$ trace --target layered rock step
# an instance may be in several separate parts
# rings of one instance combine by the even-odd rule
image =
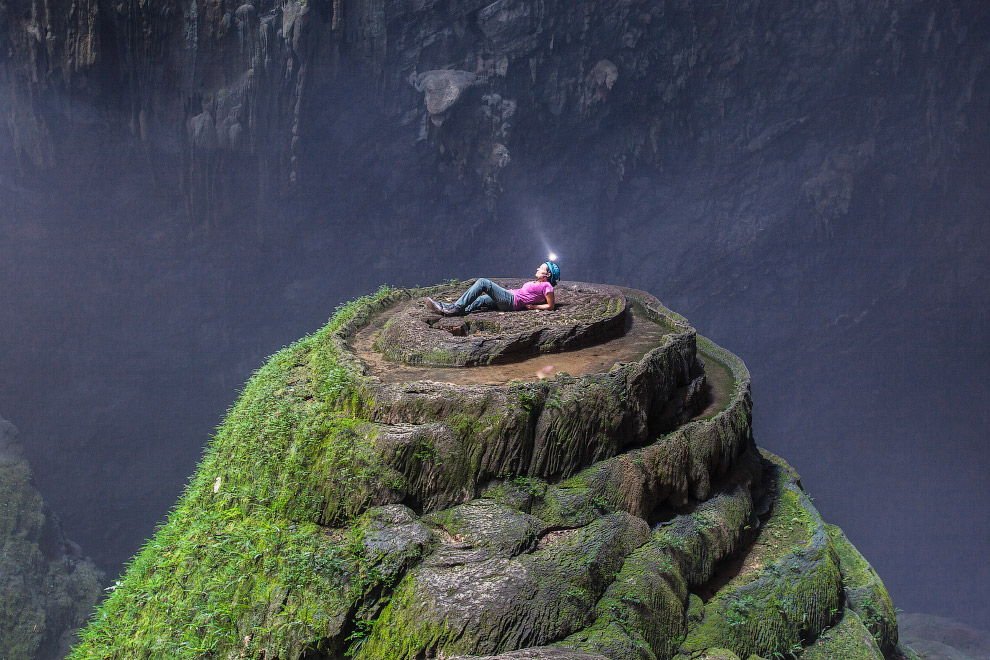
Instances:
[[[756,448],[751,431],[750,375],[739,359],[697,335],[689,323],[644,292],[582,283],[561,287],[562,313],[534,311],[472,315],[449,324],[424,305],[425,296],[454,298],[468,283],[414,290],[386,290],[342,307],[325,328],[278,353],[254,376],[226,419],[182,501],[107,602],[73,658],[196,657],[308,658],[586,658],[819,657],[830,649],[893,658],[897,628],[883,584],[840,532],[823,524],[789,466]],[[428,360],[441,352],[457,359]]]
[[[558,286],[555,291],[556,302],[554,313],[525,313],[490,311],[458,317],[441,317],[419,299],[398,303],[386,313],[387,319],[375,342],[375,348],[389,359],[406,363],[440,366],[469,366],[511,361],[541,353],[556,353],[608,340],[622,335],[625,331],[627,300],[617,288],[598,284],[572,283]],[[436,298],[453,302],[470,282],[440,288],[435,292]],[[507,289],[520,288],[525,281],[499,279],[494,282]]]
[[[572,304],[586,311],[573,317],[540,311],[480,314],[478,323],[503,323],[509,329],[504,335],[456,337],[428,325],[437,318],[424,306],[422,292],[397,292],[340,329],[336,342],[342,361],[364,383],[368,422],[360,428],[384,476],[359,494],[365,504],[405,503],[422,512],[450,506],[476,497],[491,480],[508,475],[556,480],[568,477],[593,464],[646,445],[700,413],[713,397],[706,387],[703,362],[697,358],[696,333],[684,320],[644,292],[581,283],[560,288],[564,311]],[[627,469],[630,489],[641,488],[662,502],[685,503],[691,496],[706,498],[712,477],[722,474],[752,441],[749,426],[748,374],[743,374],[737,396],[715,418],[692,424],[669,436],[664,446],[637,453],[635,460],[645,468],[628,470],[628,462],[600,469]],[[460,341],[476,356],[489,348],[500,351],[507,341],[522,346],[517,337],[549,332],[573,339],[574,346],[600,342],[582,351],[614,357],[607,370],[547,373],[532,360],[523,360],[508,370],[485,366],[484,385],[470,384],[462,372],[484,369],[467,361],[461,368],[434,369],[426,380],[392,382],[387,370],[376,373],[369,364],[378,355],[393,357],[391,339],[407,337],[395,327],[407,324],[421,341],[417,354],[425,355]],[[621,344],[614,352],[601,327],[625,333],[634,329],[655,339],[647,346]],[[336,524],[342,510],[335,500],[321,521]],[[497,383],[498,375],[523,371],[530,379]],[[439,295],[463,290],[466,283],[429,292]],[[379,328],[370,344],[358,336],[369,328]],[[580,367],[579,350],[573,350],[571,363]]]

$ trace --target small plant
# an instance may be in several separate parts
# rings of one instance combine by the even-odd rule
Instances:
[[[365,619],[357,619],[353,622],[354,630],[345,639],[349,644],[347,655],[354,656],[360,649],[363,645],[371,631],[374,625],[374,621],[370,621]]]

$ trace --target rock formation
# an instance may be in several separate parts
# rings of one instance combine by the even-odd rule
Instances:
[[[102,575],[88,559],[83,558],[79,547],[64,537],[58,520],[45,504],[31,482],[31,470],[23,458],[14,426],[0,417],[0,658],[27,660],[58,660],[65,657],[78,629],[85,621],[100,597]]]
[[[856,180],[877,160],[901,148],[883,141],[890,130],[927,140],[924,178],[934,178],[966,129],[966,115],[987,65],[986,7],[977,0],[897,1],[879,5],[864,0],[788,6],[756,1],[704,8],[687,1],[636,0],[624,3],[489,1],[373,0],[218,0],[111,3],[107,0],[36,4],[21,0],[0,6],[0,101],[7,117],[9,164],[22,175],[89,162],[97,145],[145,171],[169,162],[176,177],[162,183],[185,196],[190,215],[236,222],[249,190],[254,211],[270,210],[270,196],[302,187],[311,195],[329,187],[332,197],[345,196],[350,176],[393,167],[406,172],[426,170],[420,185],[408,190],[394,175],[382,182],[386,204],[396,211],[428,208],[441,198],[462,216],[500,198],[510,162],[517,164],[511,186],[524,195],[569,176],[580,204],[614,203],[621,188],[631,183],[621,207],[658,205],[633,179],[677,167],[698,175],[716,163],[736,172],[757,161],[773,168],[781,180],[777,202],[800,209],[825,227],[848,212]],[[767,224],[766,209],[749,209],[746,222]],[[362,154],[344,168],[327,166],[350,151]],[[794,154],[796,133],[817,142]],[[745,175],[742,187],[750,192],[763,181]],[[886,187],[897,187],[900,173],[887,172]],[[852,101],[846,89],[871,90]]]
[[[218,432],[181,501],[100,609],[71,658],[214,657],[282,658],[583,658],[587,660],[649,658],[893,658],[899,653],[893,606],[878,576],[838,529],[824,524],[793,470],[781,459],[757,449],[752,438],[750,377],[741,360],[697,335],[687,321],[641,291],[575,283],[557,286],[558,311],[471,314],[469,330],[456,335],[423,305],[423,295],[453,299],[464,283],[417,290],[386,289],[342,307],[324,328],[279,352],[253,377]],[[569,326],[573,345],[544,341],[512,362],[411,359],[391,343],[407,337],[395,325],[415,331],[419,346],[445,346],[446,354],[504,356],[508,337],[530,336],[535,328]],[[622,332],[599,333],[618,318]]]
[[[606,263],[611,271],[582,277],[627,282],[692,301],[717,299],[722,319],[709,331],[761,346],[768,363],[789,360],[780,391],[795,391],[830,362],[827,349],[815,363],[800,358],[821,343],[790,331],[794,306],[756,307],[760,299],[833,301],[821,308],[822,326],[884,344],[910,346],[918,328],[889,322],[884,311],[928,300],[953,301],[971,310],[971,292],[982,283],[987,98],[990,39],[987,4],[981,0],[931,0],[695,3],[683,0],[528,2],[318,0],[298,1],[13,2],[0,4],[0,220],[6,220],[12,200],[30,200],[38,217],[58,217],[66,208],[92,210],[77,226],[119,228],[114,236],[139,265],[190,237],[232,235],[267,252],[275,237],[326,224],[324,249],[375,255],[369,281],[433,282],[439,274],[408,260],[410,252],[438,247],[437,226],[458,226],[447,272],[477,272],[463,247],[496,230],[508,236],[505,252],[521,253],[538,222],[562,254],[582,253],[590,269]],[[70,466],[110,439],[94,430],[63,452],[60,476],[71,493],[86,486]],[[160,498],[125,488],[106,496],[133,521],[163,506]],[[143,532],[141,520],[100,545],[116,562]],[[61,346],[61,333],[46,317],[11,342],[35,345],[34,332]],[[885,278],[878,282],[845,263],[874,263],[881,243]],[[244,331],[239,356],[255,354],[282,336],[273,330],[267,343]],[[115,452],[132,446],[132,438],[163,424],[122,429]],[[193,320],[224,306],[213,301],[184,312]],[[74,511],[94,530],[109,511],[91,512]],[[975,316],[952,342],[975,336],[983,321]],[[195,431],[185,437],[186,457],[199,452]],[[975,221],[959,230],[958,201]],[[862,381],[866,366],[835,381]],[[929,320],[930,337],[940,336],[946,325]],[[838,282],[819,277],[829,267],[843,274]],[[832,334],[829,349],[854,342]],[[103,275],[85,280],[85,287],[103,287]],[[64,425],[74,425],[83,411],[71,411]],[[965,254],[968,267],[945,263]],[[159,368],[179,362],[169,354]],[[37,366],[26,356],[25,374]]]

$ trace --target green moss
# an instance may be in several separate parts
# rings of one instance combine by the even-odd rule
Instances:
[[[843,595],[838,555],[818,515],[790,472],[775,466],[776,491],[773,512],[761,531],[757,541],[747,554],[738,573],[722,587],[706,605],[702,622],[691,628],[681,649],[681,653],[697,653],[708,648],[723,647],[729,648],[742,658],[754,653],[766,657],[788,657],[801,651],[804,639],[812,638],[833,624],[839,613]]]
[[[351,647],[350,652],[355,660],[387,658],[396,660],[433,655],[438,645],[450,635],[450,629],[446,622],[436,622],[428,618],[419,619],[416,614],[421,606],[417,601],[418,594],[414,580],[406,578],[399,586],[379,618],[373,623],[369,634],[362,642]]]
[[[698,506],[695,511],[676,516],[653,533],[648,541],[626,558],[621,569],[596,606],[596,620],[591,626],[564,641],[567,645],[611,657],[636,658],[671,658],[684,641],[687,624],[696,624],[703,619],[705,608],[699,597],[689,594],[688,589],[708,580],[720,561],[738,550],[749,538],[746,530],[751,508],[749,490],[744,484],[749,481],[749,470],[741,465],[721,494]]]
[[[44,559],[37,545],[38,534],[44,522],[40,496],[29,487],[30,471],[24,462],[0,460],[0,556],[0,658],[35,658],[43,641],[46,618],[43,602],[33,597],[31,586],[45,577],[44,572],[37,576],[32,574],[44,565]]]
[[[710,413],[699,417],[703,419],[711,419],[728,408],[739,393],[741,383],[734,374],[730,366],[712,354],[704,353],[699,346],[698,355],[705,363],[705,372],[707,385],[712,388],[714,400],[709,404]],[[699,344],[705,343],[711,344],[702,337],[697,337]]]
[[[847,609],[839,623],[824,633],[802,653],[801,660],[831,660],[837,658],[844,660],[883,660],[884,657],[870,633],[855,612]]]
[[[847,607],[854,610],[874,638],[881,652],[885,655],[890,655],[898,643],[898,636],[895,607],[879,576],[873,568],[852,544],[839,527],[826,525],[828,532],[837,550],[840,560],[840,568],[847,598]]]
[[[16,534],[23,538],[37,538],[44,523],[43,507],[41,498],[37,491],[30,487],[31,471],[25,461],[0,458],[0,541],[4,541]]]
[[[737,356],[706,338],[699,335],[696,338],[699,353],[703,353],[706,357],[714,359],[729,369],[737,385],[744,385],[748,386],[750,379],[750,373],[744,362]]]
[[[474,562],[440,563],[416,568],[402,582],[359,652],[358,658],[401,660],[411,658],[494,653],[507,649],[546,644],[586,625],[596,602],[622,566],[624,557],[642,544],[649,532],[645,523],[622,513],[601,518],[585,528],[570,531],[535,552],[510,559],[492,558]],[[466,595],[458,587],[467,578],[472,581]],[[495,545],[509,545],[504,538]]]
[[[668,658],[683,640],[687,587],[708,579],[717,563],[739,544],[749,512],[748,494],[719,495],[653,536],[652,555],[626,557],[651,534],[645,522],[624,513],[667,498],[672,491],[687,498],[687,480],[695,485],[725,476],[749,445],[748,379],[737,381],[732,405],[714,418],[694,424],[679,434],[680,444],[660,440],[680,458],[669,466],[641,451],[607,460],[632,442],[647,443],[646,411],[630,411],[637,387],[656,387],[657,396],[674,388],[670,374],[686,371],[694,357],[693,330],[666,316],[682,333],[667,336],[634,379],[624,370],[575,379],[567,376],[500,389],[448,387],[434,383],[395,393],[368,380],[342,342],[381,309],[409,293],[386,290],[342,307],[322,330],[277,353],[252,377],[216,435],[179,504],[134,562],[71,656],[72,660],[117,658],[298,657],[307,647],[332,657],[398,658],[492,650],[580,635],[581,647],[637,657],[658,650]],[[428,520],[473,543],[493,561],[511,561],[531,582],[534,601],[494,603],[477,630],[453,623],[442,605],[457,593],[428,602],[414,572],[405,573],[425,547],[413,544],[399,556],[372,550],[380,521],[367,509],[377,503],[402,501],[431,512],[471,499],[487,483],[486,497],[540,517],[502,544],[486,541],[458,511],[441,512]],[[536,528],[579,528],[580,543],[562,540],[531,555],[516,556],[537,543]],[[629,529],[614,534],[608,549],[597,535],[602,519],[618,519]],[[713,614],[732,619],[732,603],[704,607],[701,625]],[[799,517],[800,502],[783,502],[780,515]]]
[[[16,456],[0,456],[0,658],[26,658],[49,657],[60,651],[60,636],[81,625],[100,596],[102,576],[90,562],[65,556],[59,548],[61,538],[50,513],[32,482],[32,473],[27,463]],[[7,422],[0,418],[0,452],[6,442]]]
[[[346,523],[367,506],[370,495],[395,480],[373,450],[373,429],[365,422],[370,396],[357,369],[341,358],[340,338],[350,325],[396,293],[385,287],[376,294],[341,306],[324,328],[275,354],[250,380],[210,444],[205,457],[173,512],[132,562],[111,596],[102,605],[71,655],[74,660],[147,657],[178,658],[249,655],[294,657],[312,640],[338,637],[347,623],[347,612],[366,590],[367,560],[320,525]]]

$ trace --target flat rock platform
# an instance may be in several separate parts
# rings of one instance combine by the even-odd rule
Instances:
[[[447,367],[467,367],[511,362],[541,354],[562,352],[600,343],[623,335],[626,331],[628,302],[620,290],[608,285],[585,283],[565,283],[555,288],[556,308],[552,312],[543,310],[494,311],[480,312],[458,317],[445,317],[438,314],[421,298],[405,301],[392,308],[371,348],[389,361],[412,365]],[[436,299],[453,302],[473,281],[442,287],[435,294]],[[508,289],[520,288],[527,280],[495,279],[496,283]]]
[[[502,385],[511,381],[528,382],[550,378],[561,371],[574,376],[608,372],[618,363],[638,362],[648,352],[661,344],[665,336],[675,332],[673,328],[648,315],[645,309],[634,299],[628,299],[628,306],[624,317],[625,329],[621,335],[593,344],[556,353],[540,353],[512,361],[501,361],[486,365],[474,365],[468,368],[419,364],[398,363],[387,359],[373,347],[380,332],[391,316],[389,309],[357,331],[349,343],[351,349],[360,360],[367,374],[384,383],[405,383],[428,380],[445,382],[461,386],[480,385]],[[405,304],[415,304],[414,300]]]

